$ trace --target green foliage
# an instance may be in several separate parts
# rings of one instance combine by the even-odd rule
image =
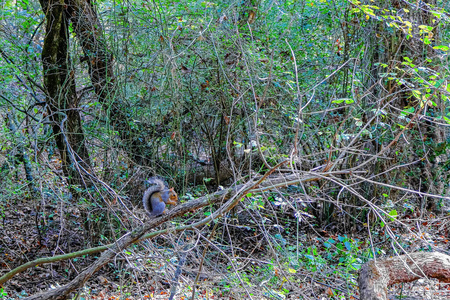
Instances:
[[[268,283],[264,295],[276,298],[289,293],[284,285],[287,281],[298,282],[301,272],[333,275],[354,284],[357,270],[362,262],[373,255],[365,249],[366,244],[343,233],[354,226],[364,232],[368,212],[377,210],[383,218],[371,222],[385,230],[406,214],[423,208],[418,191],[443,196],[448,194],[450,140],[448,133],[450,114],[447,59],[450,40],[448,1],[438,1],[424,9],[404,1],[397,5],[392,1],[213,1],[106,1],[94,2],[104,30],[96,28],[113,60],[114,87],[105,101],[93,89],[85,56],[92,60],[94,53],[84,53],[74,25],[69,23],[69,51],[67,59],[74,76],[79,102],[56,113],[67,115],[69,111],[80,113],[82,130],[92,166],[79,172],[87,179],[96,178],[99,184],[87,189],[80,184],[68,185],[60,175],[61,157],[55,143],[55,128],[67,128],[67,122],[52,123],[45,101],[41,55],[45,33],[44,15],[38,1],[3,1],[0,13],[0,86],[0,114],[16,116],[18,131],[10,130],[5,120],[0,124],[1,210],[3,218],[12,199],[31,199],[20,158],[24,152],[31,157],[37,187],[50,187],[39,191],[43,202],[51,194],[51,206],[60,202],[76,210],[61,214],[68,218],[84,210],[83,221],[73,221],[73,230],[86,223],[85,231],[105,244],[136,224],[129,224],[130,207],[137,207],[141,200],[141,178],[155,172],[188,190],[194,181],[199,184],[183,197],[187,201],[212,191],[215,187],[262,174],[287,157],[291,164],[281,172],[295,171],[299,178],[312,177],[295,190],[282,191],[276,196],[254,193],[248,194],[245,208],[261,218],[262,242],[272,242],[280,261],[269,257],[266,262],[238,273],[233,267],[221,286],[226,293],[236,285],[259,287],[252,276]],[[304,227],[315,230],[335,223],[336,236],[308,243],[288,235]],[[38,211],[40,233],[50,234],[56,223],[44,221],[57,219],[58,211]],[[267,234],[271,225],[278,230],[292,219],[296,224],[279,232]],[[69,191],[83,195],[74,201],[68,197]],[[113,119],[116,107],[125,119]],[[314,222],[305,224],[301,216],[309,217]],[[197,215],[210,216],[212,208]],[[437,207],[449,205],[443,199]],[[65,131],[66,138],[74,133]]]
[[[277,262],[273,261],[267,264],[252,268],[251,274],[252,280],[242,280],[250,285],[260,282],[265,282],[264,287],[268,293],[275,292],[288,295],[289,291],[282,288],[284,282],[289,282],[300,284],[299,274],[311,273],[318,278],[331,276],[343,279],[351,285],[357,285],[356,281],[357,273],[362,263],[372,256],[370,251],[361,252],[363,244],[360,240],[347,237],[347,235],[331,237],[327,239],[318,238],[317,241],[324,246],[305,246],[300,243],[299,247],[286,244],[286,240],[280,235],[275,235],[274,237],[277,253]],[[247,278],[248,274],[240,273],[241,278]],[[341,295],[341,291],[335,290],[335,295]],[[240,284],[238,279],[235,277],[236,284]],[[280,270],[280,262],[282,266]]]

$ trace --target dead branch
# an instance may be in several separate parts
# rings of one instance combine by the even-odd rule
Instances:
[[[256,182],[251,182],[221,191],[215,193],[211,196],[207,196],[188,202],[173,209],[167,214],[157,218],[152,219],[142,226],[123,236],[115,243],[105,251],[95,263],[82,272],[74,279],[66,285],[48,291],[40,294],[33,295],[27,298],[28,300],[45,299],[66,299],[69,294],[78,288],[84,285],[87,280],[100,269],[114,258],[119,253],[130,245],[142,239],[147,232],[153,228],[175,217],[208,205],[229,199],[226,203],[219,208],[216,212],[200,221],[188,226],[191,227],[198,227],[218,218],[233,207],[248,193],[255,189],[260,185],[264,186],[267,188],[270,183],[262,185],[262,181],[281,165],[285,162],[279,164],[269,171],[261,178]],[[273,180],[277,182],[281,180]]]
[[[234,187],[208,195],[202,197],[179,206],[169,212],[162,221],[152,225],[149,230],[168,220],[180,215],[193,211],[208,205],[222,201],[232,196],[234,191],[241,189],[245,185],[239,185]],[[109,245],[100,246],[66,254],[49,257],[40,258],[19,266],[0,277],[0,286],[17,274],[37,265],[41,265],[91,254],[102,252],[113,247],[115,244],[107,244]],[[268,179],[260,184],[260,188],[253,187],[249,192],[260,192],[287,186],[320,179],[315,174],[301,177],[297,174],[292,175],[273,177]],[[203,220],[197,223],[181,226],[171,229],[166,229],[145,234],[133,242],[138,242],[146,239],[153,238],[161,234],[186,230],[205,224],[208,220]],[[320,177],[325,177],[338,174],[351,174],[347,171],[320,173]]]

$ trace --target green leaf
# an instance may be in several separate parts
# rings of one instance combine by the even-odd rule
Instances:
[[[392,217],[389,219],[393,220],[397,218],[398,216],[398,214],[396,210],[394,209],[395,210],[391,210],[389,213],[389,215]]]
[[[441,79],[437,81],[436,81],[434,85],[434,87],[438,88],[444,83],[446,79]]]
[[[346,104],[349,104],[354,103],[354,100],[350,98],[340,98],[342,99],[333,100],[332,103],[340,104],[344,102],[344,100]]]
[[[440,45],[438,46],[434,46],[433,49],[435,49],[444,51],[448,51],[449,49],[449,47],[448,46]]]
[[[415,109],[414,107],[410,107],[406,109],[405,109],[400,113],[403,115],[408,116],[410,114],[414,113]]]
[[[344,244],[346,248],[348,251],[352,250],[352,246],[350,242],[348,241],[347,240]]]
[[[437,107],[437,105],[434,101],[430,100],[428,101],[428,105],[432,106]]]
[[[412,93],[415,98],[420,99],[421,99],[421,96],[419,95],[423,94],[418,90],[412,90]]]
[[[234,141],[233,140],[233,145],[236,145],[237,148],[244,146],[242,145],[244,144]]]
[[[410,63],[412,63],[412,60],[408,57],[404,57],[404,60]]]

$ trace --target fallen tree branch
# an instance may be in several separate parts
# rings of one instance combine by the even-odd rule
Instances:
[[[446,283],[450,283],[450,256],[436,252],[416,252],[418,253],[407,254],[385,259],[372,260],[362,266],[359,276],[360,300],[387,300],[388,287],[394,284],[411,282],[424,277],[434,278]]]
[[[233,192],[240,189],[245,185],[239,185],[235,187],[230,188],[208,195],[201,197],[178,206],[170,211],[165,215],[163,220],[152,225],[149,230],[154,228],[168,220],[184,214],[221,201],[230,197],[235,193]],[[36,259],[19,266],[0,277],[0,285],[4,284],[15,275],[35,266],[51,263],[59,261],[102,252],[114,246],[114,244],[108,244],[71,253]],[[286,176],[280,176],[268,179],[260,184],[260,188],[254,187],[248,191],[254,193],[266,191],[277,188],[284,187],[310,181],[317,180],[321,177],[327,177],[332,175],[345,174],[352,174],[348,171],[340,171],[334,172],[320,173],[320,177],[312,173],[307,176],[301,176],[297,174]],[[194,228],[207,223],[211,219],[205,219],[196,223],[155,231],[150,233],[146,233],[134,242],[138,242],[147,239],[153,238],[159,235],[171,232],[177,232]]]
[[[147,231],[170,219],[183,214],[193,209],[196,209],[222,200],[229,199],[226,203],[210,216],[188,226],[195,227],[208,223],[218,218],[235,206],[241,199],[253,189],[257,188],[265,179],[279,167],[287,161],[284,161],[269,171],[260,179],[256,183],[251,182],[218,192],[213,194],[214,198],[204,197],[189,202],[179,206],[172,210],[167,214],[151,220],[142,226],[137,228],[130,233],[126,234],[105,251],[95,263],[82,272],[66,285],[45,292],[40,294],[33,295],[27,298],[28,300],[47,299],[67,299],[67,296],[76,289],[84,285],[87,280],[101,268],[113,259],[119,253],[130,245],[142,239]]]

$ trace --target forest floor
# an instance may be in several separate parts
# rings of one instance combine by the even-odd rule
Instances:
[[[81,216],[76,212],[66,212],[64,218],[58,213],[58,207],[49,206],[44,208],[48,212],[53,212],[44,223],[35,213],[35,209],[26,202],[17,200],[14,204],[15,210],[6,209],[1,217],[0,228],[0,257],[1,275],[18,266],[38,258],[52,256],[82,250],[83,241]],[[309,238],[302,241],[303,247],[310,247],[315,244],[318,256],[326,258],[320,270],[307,269],[297,274],[303,283],[296,285],[287,280],[278,290],[267,288],[256,273],[254,280],[250,277],[247,283],[248,290],[242,288],[238,281],[228,281],[229,286],[225,288],[224,281],[230,280],[228,276],[205,266],[198,282],[197,294],[203,299],[241,299],[246,293],[250,295],[259,290],[259,294],[255,299],[333,299],[358,299],[357,288],[354,283],[346,282],[337,257],[332,257],[323,242],[341,237],[338,232],[321,232],[320,238],[308,233]],[[165,264],[157,263],[142,269],[130,261],[141,259],[143,248],[134,248],[127,252],[129,259],[118,258],[114,263],[102,269],[86,283],[85,287],[79,292],[83,299],[168,299],[170,294],[170,277]],[[449,234],[450,230],[450,221],[448,217],[444,218],[430,214],[426,216],[403,215],[397,224],[391,224],[390,229],[397,238],[396,242],[387,238],[383,231],[372,230],[371,237],[375,245],[388,255],[393,255],[390,247],[394,244],[401,245],[407,252],[424,251],[438,251],[450,254]],[[97,255],[37,266],[16,275],[4,285],[4,294],[0,299],[20,299],[32,294],[66,283],[94,261]],[[408,284],[396,285],[391,288],[392,299],[450,299],[450,285],[431,280],[422,279]],[[198,262],[188,260],[181,275],[176,299],[191,299]],[[354,240],[367,241],[369,237],[363,230],[351,237]],[[272,254],[260,252],[260,261],[274,260]],[[249,267],[241,270],[242,274],[252,274]],[[368,247],[369,243],[360,243],[360,247]],[[283,288],[292,291],[292,295],[283,291]],[[351,271],[352,276],[356,276],[356,272]],[[336,274],[334,280],[330,274]],[[339,290],[344,291],[339,296]]]

